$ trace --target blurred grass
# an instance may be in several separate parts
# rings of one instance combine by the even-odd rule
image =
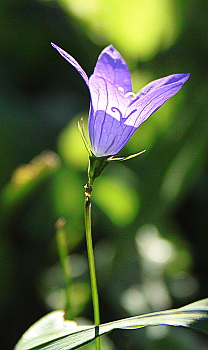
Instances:
[[[121,153],[122,157],[146,149],[146,153],[125,163],[112,164],[95,183],[93,194],[93,235],[100,292],[102,322],[124,317],[134,313],[146,312],[169,305],[175,307],[196,299],[207,297],[207,271],[208,267],[207,230],[208,188],[207,184],[208,114],[207,30],[208,4],[201,1],[179,2],[155,0],[144,2],[133,0],[126,2],[120,0],[84,2],[80,0],[40,1],[9,0],[0,4],[0,127],[0,163],[1,209],[0,264],[1,348],[11,349],[22,334],[33,322],[48,312],[64,304],[63,286],[56,245],[54,224],[59,217],[65,217],[68,237],[68,249],[72,262],[73,294],[82,296],[82,304],[75,307],[79,316],[92,318],[86,262],[83,216],[84,185],[87,180],[87,153],[82,143],[77,127],[77,121],[82,115],[86,119],[89,102],[89,96],[86,86],[76,71],[51,49],[50,42],[54,42],[72,54],[90,75],[98,56],[104,46],[112,43],[119,49],[131,68],[135,93],[151,80],[173,73],[191,73],[191,77],[180,93],[169,101],[146,122],[137,131]],[[195,348],[206,347],[207,339],[194,333],[174,329],[166,332],[135,332],[130,335],[122,335],[122,344],[119,340],[119,331],[112,334],[112,338],[119,349],[187,349],[194,344]],[[56,161],[49,164],[45,157],[48,153]],[[132,306],[132,298],[136,298],[136,310]],[[8,338],[8,323],[11,334]]]

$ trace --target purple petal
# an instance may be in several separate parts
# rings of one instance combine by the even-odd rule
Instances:
[[[117,50],[111,45],[107,47],[101,52],[101,53],[99,57],[93,73],[94,74],[98,76],[102,77],[110,82],[118,88],[121,88],[124,94],[125,94],[132,91],[131,76],[127,65],[123,58]]]
[[[53,43],[50,44],[58,51],[60,55],[66,59],[71,65],[75,67],[75,68],[79,73],[82,77],[87,85],[88,85],[88,77],[84,70],[82,68],[74,58],[66,52],[59,47]]]
[[[169,98],[173,96],[181,89],[183,85],[188,79],[190,75],[188,74],[174,74],[176,75],[171,75],[167,77],[156,80],[152,82],[142,89],[137,95],[135,99],[131,102],[127,112],[127,118],[125,122],[126,125],[133,126],[137,128],[168,100]]]
[[[92,147],[92,152],[97,156],[113,155],[118,152],[118,147],[120,147],[113,143],[120,138],[124,129],[128,129],[129,127],[124,126],[123,123],[125,119],[123,119],[127,109],[129,101],[125,97],[112,83],[104,79],[93,74],[89,80],[89,86],[91,97],[91,108],[89,118],[88,126],[90,139]]]
[[[137,93],[136,97],[132,103],[134,103],[134,101],[139,99],[142,95],[145,95],[157,89],[162,86],[167,85],[169,85],[177,82],[181,82],[181,84],[184,84],[188,79],[190,75],[191,74],[173,74],[153,81],[148,84]]]
[[[103,110],[114,118],[118,120],[125,115],[129,102],[122,93],[118,90],[116,86],[111,83],[110,81],[106,80],[102,77],[93,74],[89,79],[89,87],[91,98],[91,102],[94,110]]]
[[[119,121],[114,118],[102,110],[95,110],[91,109],[90,117],[94,123],[90,126],[94,133],[91,133],[91,137],[92,151],[94,155],[98,157],[109,156],[117,154],[124,146],[136,129],[134,127],[128,126],[123,123],[124,120],[122,119]]]

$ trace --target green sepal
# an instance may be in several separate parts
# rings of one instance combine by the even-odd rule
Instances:
[[[88,171],[89,183],[92,185],[95,178],[97,178],[102,172],[109,163],[113,161],[124,161],[135,157],[145,152],[147,150],[143,150],[143,151],[137,153],[129,156],[125,157],[114,158],[113,156],[111,157],[105,156],[107,157],[97,157],[92,154],[89,157],[89,166]]]
[[[78,128],[82,139],[86,148],[88,153],[89,153],[89,156],[92,156],[91,148],[90,147],[87,140],[84,130],[84,121],[82,117],[78,122]]]
[[[94,179],[98,177],[109,163],[109,158],[107,157],[97,157],[93,155],[92,155],[90,156],[89,157],[89,165],[88,172],[89,182],[92,186]]]
[[[135,157],[140,155],[144,153],[145,151],[146,153],[146,150],[142,150],[144,151],[141,151],[135,154],[131,155],[130,155],[126,157],[113,158],[113,156],[109,158],[108,159],[109,163],[111,161],[123,161],[128,160]]]

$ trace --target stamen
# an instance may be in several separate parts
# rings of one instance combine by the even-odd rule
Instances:
[[[136,96],[137,95],[133,92],[129,92],[124,95],[126,98],[129,98],[129,96],[132,101]]]
[[[118,87],[118,90],[122,93],[124,94],[124,88],[122,87]]]

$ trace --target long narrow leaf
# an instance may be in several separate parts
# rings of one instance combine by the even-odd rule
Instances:
[[[50,340],[40,344],[37,343],[38,339],[36,337],[36,345],[31,347],[30,341],[27,343],[25,342],[21,344],[21,339],[15,350],[69,350],[74,349],[86,343],[91,341],[97,337],[110,332],[115,329],[125,328],[130,329],[134,329],[149,326],[167,325],[172,326],[182,326],[194,329],[204,333],[208,333],[208,298],[203,300],[193,303],[181,308],[147,314],[115,321],[100,325],[99,327],[91,326],[78,326],[74,328],[64,332],[57,333]]]

